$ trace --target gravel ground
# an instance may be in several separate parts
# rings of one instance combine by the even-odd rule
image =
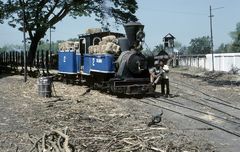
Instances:
[[[180,103],[194,108],[204,112],[225,118],[236,122],[238,123],[227,122],[208,115],[196,113],[195,116],[198,116],[209,122],[217,125],[239,134],[240,128],[239,120],[240,116],[240,86],[239,88],[240,80],[240,75],[235,75],[230,73],[218,72],[209,72],[202,70],[191,68],[192,69],[184,68],[178,68],[173,71],[171,78],[171,86],[173,94],[178,94],[179,98],[174,99]],[[240,145],[239,146],[240,138],[231,134],[219,130],[213,127],[212,130],[208,130],[200,131],[205,137],[208,141],[214,145],[218,151],[233,151],[231,152],[239,151]],[[190,123],[184,123],[193,128],[197,128],[202,125],[193,120],[192,124],[189,119],[184,121]],[[178,126],[187,127],[177,122]],[[206,105],[201,105],[204,103]],[[170,119],[173,120],[174,118]],[[234,116],[234,118],[231,117]],[[196,126],[193,125],[196,124]]]
[[[227,145],[222,145],[214,138],[209,137],[213,134],[209,131],[202,131],[191,129],[199,127],[199,123],[166,111],[164,111],[162,122],[159,124],[151,127],[147,127],[148,122],[150,121],[153,114],[157,113],[161,110],[140,102],[141,99],[127,98],[119,98],[94,90],[89,91],[86,86],[76,85],[67,85],[60,82],[54,82],[54,86],[56,90],[55,96],[51,98],[44,98],[38,97],[37,90],[37,79],[29,78],[26,84],[23,81],[23,77],[16,75],[0,75],[0,82],[1,85],[0,90],[0,151],[4,152],[21,151],[29,151],[34,145],[39,138],[43,137],[44,133],[48,133],[55,129],[62,130],[68,126],[68,135],[70,139],[69,143],[75,148],[75,151],[167,151],[222,151],[222,147]],[[196,85],[205,90],[210,90],[213,94],[219,98],[223,98],[235,104],[238,104],[240,94],[239,89],[235,84],[229,85],[228,84],[214,85],[206,81],[207,76],[194,78],[190,75],[191,71],[184,69],[176,69],[171,75],[171,81],[181,81]],[[173,95],[185,96],[184,88],[177,88],[180,86],[171,84],[171,90]],[[200,127],[209,127],[202,124]],[[176,100],[181,100],[177,96]],[[233,138],[238,142],[238,138]],[[194,126],[185,126],[189,124]],[[156,90],[159,91],[159,86]]]

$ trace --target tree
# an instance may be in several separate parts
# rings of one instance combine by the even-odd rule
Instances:
[[[38,50],[45,50],[43,51],[48,50],[50,49],[50,42],[48,40],[45,42],[41,40],[40,41],[38,44]],[[64,42],[64,40],[59,40],[55,42],[51,42],[51,49],[52,53],[57,53],[58,49],[58,44]]]
[[[181,42],[177,41],[174,41],[174,47],[179,50],[180,50],[182,46]]]
[[[236,27],[235,31],[231,32],[230,35],[234,41],[239,41],[240,39],[240,22],[236,24]]]
[[[208,36],[204,36],[202,37],[196,38],[191,40],[190,42],[190,46],[188,48],[189,54],[206,54],[211,52],[210,38]]]
[[[7,44],[8,45],[4,45],[1,49],[0,47],[0,52],[4,52],[15,51],[22,51],[23,50],[23,46],[21,45]]]
[[[164,48],[163,44],[160,44],[156,46],[155,47],[153,50],[153,55],[156,56],[157,56],[159,52],[164,50]]]
[[[181,46],[179,49],[179,55],[187,55],[189,51],[188,52],[188,47],[186,46]]]
[[[218,53],[226,53],[231,52],[231,48],[230,50],[231,45],[230,44],[226,44],[222,43],[215,52]]]
[[[50,0],[38,0],[40,1],[32,0],[9,0],[7,1],[0,1],[0,7],[2,8],[0,12],[0,22],[2,17],[3,19],[8,20],[8,24],[13,27],[18,27],[19,31],[23,31],[23,21],[25,24],[25,28],[31,42],[28,57],[28,64],[32,64],[38,45],[39,41],[43,38],[48,29],[53,26],[64,18],[68,15],[72,16],[74,18],[84,16],[88,16],[95,15],[97,21],[103,24],[110,24],[105,22],[108,17],[113,17],[117,23],[121,23],[126,22],[130,20],[134,21],[138,20],[134,14],[138,7],[136,0]]]
[[[2,1],[0,1],[0,23],[3,23],[4,15],[4,6]]]
[[[240,21],[238,24],[237,22],[236,29],[236,30],[230,33],[231,38],[232,36],[233,42],[231,45],[231,52],[240,52]]]

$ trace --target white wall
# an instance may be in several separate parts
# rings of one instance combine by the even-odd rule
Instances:
[[[220,54],[214,54],[214,70],[219,71],[224,71],[229,72],[232,68],[233,67],[239,68],[240,70],[240,53],[222,53]],[[207,70],[212,70],[212,54],[207,54],[204,56],[196,56],[198,55],[192,56],[181,56],[179,61],[179,65],[182,66],[186,66],[199,67],[203,68]]]

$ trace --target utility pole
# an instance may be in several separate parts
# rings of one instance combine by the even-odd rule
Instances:
[[[212,70],[214,73],[214,55],[213,46],[214,48],[213,39],[213,34],[212,21],[212,17],[213,19],[214,15],[212,15],[212,10],[221,9],[225,7],[212,8],[210,4],[210,16],[209,14],[210,22],[210,27],[211,41],[211,45],[210,43],[211,47],[212,61]]]
[[[23,39],[24,43],[24,82],[28,81],[27,80],[27,65],[26,60],[27,56],[26,51],[26,32],[25,17],[25,1],[23,0],[23,37],[24,41]]]
[[[50,26],[49,30],[50,28],[49,33],[49,42],[50,40],[49,46],[49,50],[51,53],[52,49],[52,30],[51,32],[52,26],[50,24]]]
[[[49,40],[50,38],[50,43],[49,48],[50,46],[49,50],[50,62],[50,67],[49,67],[51,70],[52,66],[52,58],[51,54],[52,56],[52,50],[51,52],[52,48],[51,44],[52,46],[51,41],[52,41],[51,38],[51,34],[52,30],[51,32],[52,26],[50,24],[50,28],[49,32],[50,30],[50,35],[48,36],[50,36]]]
[[[49,49],[50,63],[50,67],[49,67],[51,70],[52,66],[52,61],[53,63],[52,54],[52,32],[54,32],[55,27],[51,25],[50,24],[49,31],[49,41],[50,39],[49,44]]]
[[[214,73],[214,59],[213,46],[213,38],[212,25],[212,17],[214,17],[212,14],[212,9],[210,4],[210,17],[209,15],[210,19],[210,27],[211,41],[211,46],[212,60],[212,70]]]

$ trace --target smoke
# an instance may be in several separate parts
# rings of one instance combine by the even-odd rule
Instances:
[[[102,22],[103,28],[104,30],[108,30],[109,32],[110,27],[111,27],[117,30],[119,29],[119,26],[114,19],[112,12],[112,8],[114,7],[114,4],[112,0],[101,0],[102,2],[100,4],[100,9],[101,9],[103,14],[102,15],[102,19],[101,24]]]

